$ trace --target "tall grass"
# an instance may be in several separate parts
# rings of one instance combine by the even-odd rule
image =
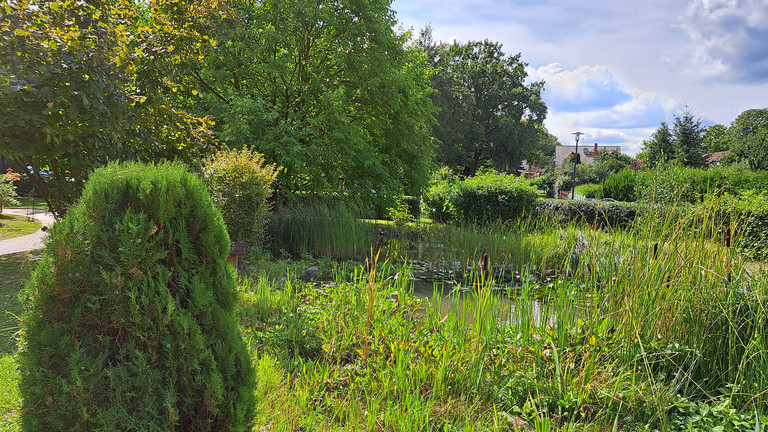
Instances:
[[[393,260],[380,260],[375,273],[363,270],[328,286],[306,286],[289,279],[285,286],[270,284],[254,296],[254,309],[270,310],[259,303],[284,305],[268,318],[248,318],[259,362],[278,382],[290,382],[297,396],[277,404],[268,396],[264,408],[294,404],[296,413],[309,408],[314,414],[290,426],[326,429],[355,424],[358,430],[489,430],[518,427],[523,420],[540,430],[657,428],[661,431],[706,418],[719,424],[751,419],[749,430],[762,430],[759,422],[768,414],[768,274],[752,269],[746,258],[728,245],[737,242],[741,221],[725,221],[715,206],[681,210],[673,205],[659,212],[653,205],[630,227],[621,231],[599,230],[572,224],[562,226],[546,220],[482,226],[423,226],[415,240],[397,236],[384,251],[392,257],[426,261],[440,265],[460,264],[466,271],[463,283],[469,291],[455,290],[452,310],[445,312],[439,292],[427,303],[408,296],[410,268]],[[513,305],[502,303],[492,292],[503,272],[523,270]],[[554,270],[562,277],[543,292],[536,275],[545,275]],[[266,333],[290,347],[296,355],[279,354],[285,349],[262,336]],[[713,407],[694,415],[689,412],[697,403]],[[491,264],[477,265],[486,254]]]
[[[277,256],[287,255],[292,256],[298,256],[307,253],[315,255],[331,256],[337,259],[359,259],[364,256],[375,241],[376,229],[374,225],[360,219],[358,212],[353,209],[345,207],[331,208],[325,205],[318,205],[287,209],[270,215],[267,225],[267,243],[273,254]]]

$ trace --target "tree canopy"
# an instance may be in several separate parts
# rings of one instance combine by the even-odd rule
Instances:
[[[317,2],[265,0],[261,2],[233,2],[234,16],[216,35],[217,48],[197,64],[192,64],[178,84],[188,92],[183,96],[186,107],[199,115],[211,114],[216,122],[215,135],[228,146],[236,148],[250,147],[265,155],[267,160],[284,168],[277,180],[276,189],[281,200],[288,201],[302,194],[314,197],[324,194],[369,202],[390,194],[417,192],[427,182],[433,147],[426,123],[432,121],[428,69],[419,51],[405,46],[409,35],[394,32],[395,17],[388,0],[349,2],[322,0]]]
[[[731,140],[731,149],[738,159],[747,161],[751,169],[755,170],[760,169],[768,169],[768,108],[762,109],[752,109],[742,112],[732,123],[728,131],[728,135]]]
[[[543,122],[548,111],[541,97],[544,82],[526,83],[527,74],[520,54],[507,56],[503,51],[501,44],[487,40],[470,42],[463,44],[434,43],[429,26],[421,32],[418,45],[425,53],[435,71],[431,81],[435,91],[431,96],[435,105],[440,110],[436,115],[437,123],[433,129],[433,135],[439,142],[436,152],[437,162],[470,176],[475,174],[480,167],[487,166],[506,171],[515,170],[526,156],[535,152],[537,144],[547,141]]]
[[[180,22],[190,22],[192,17],[203,21],[200,10],[216,10],[208,3],[201,9],[171,1],[158,1],[144,9],[127,0],[82,2],[35,2],[20,0],[6,3],[0,30],[0,87],[0,153],[7,157],[18,171],[23,172],[30,178],[38,194],[45,197],[52,211],[61,214],[78,197],[84,181],[92,170],[110,160],[190,159],[210,138],[208,121],[172,107],[162,91],[169,62],[159,61],[160,57],[173,58],[165,52],[172,51],[177,39],[184,36],[189,40],[205,41],[194,29],[177,27]],[[197,42],[197,52],[205,51],[204,43]]]
[[[652,167],[671,162],[676,162],[683,166],[700,167],[704,164],[703,154],[705,150],[705,143],[704,139],[705,129],[702,125],[701,120],[694,115],[692,110],[686,108],[682,115],[675,115],[672,130],[666,122],[662,122],[660,127],[652,134],[651,138],[643,142],[643,149],[646,153],[647,163]]]

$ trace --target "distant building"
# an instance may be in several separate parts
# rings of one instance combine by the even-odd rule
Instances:
[[[708,154],[704,154],[702,157],[704,158],[706,166],[711,167],[720,165],[720,160],[725,156],[731,154],[731,151],[719,151],[721,152],[716,152]]]
[[[578,150],[581,158],[581,163],[591,165],[594,161],[595,156],[600,153],[607,151],[612,151],[621,152],[621,146],[611,146],[599,145],[596,143],[593,145],[579,146]],[[575,152],[577,146],[562,146],[558,145],[555,149],[555,166],[561,166],[567,158]]]

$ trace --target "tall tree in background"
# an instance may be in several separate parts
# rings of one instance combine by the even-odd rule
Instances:
[[[230,147],[250,147],[264,154],[268,161],[284,167],[277,180],[276,189],[282,201],[289,201],[300,193],[314,197],[324,193],[369,201],[400,193],[416,193],[426,182],[433,152],[427,124],[432,118],[428,70],[422,55],[414,48],[406,48],[408,35],[397,34],[392,28],[396,22],[389,0],[358,2],[346,1],[266,0],[258,2],[234,1],[235,17],[216,37],[217,49],[199,65],[190,61],[186,74],[178,76],[179,87],[187,90],[182,99],[188,108],[199,114],[211,114],[216,120],[216,136]]]
[[[730,150],[731,140],[730,136],[728,134],[728,129],[726,126],[719,124],[715,124],[705,128],[703,137],[704,145],[704,151],[707,153],[712,153]]]
[[[643,152],[646,158],[646,161],[651,168],[672,160],[675,155],[672,132],[666,122],[662,122],[660,126],[651,136],[649,140],[644,140],[643,145]]]
[[[704,160],[702,156],[704,152],[704,129],[701,124],[701,120],[695,117],[692,111],[686,107],[682,116],[675,116],[672,133],[673,135],[675,150],[676,151],[675,160],[684,166],[701,168],[704,164]]]
[[[161,91],[169,68],[159,69],[176,45],[182,51],[178,38],[187,35],[187,41],[195,41],[194,51],[202,53],[206,48],[205,39],[190,26],[174,26],[183,16],[183,22],[206,22],[205,13],[218,10],[212,2],[204,1],[193,6],[171,1],[157,1],[143,9],[128,0],[77,2],[61,1],[39,2],[20,0],[4,3],[3,19],[0,23],[0,129],[0,153],[8,158],[17,170],[27,173],[36,192],[47,200],[51,210],[61,215],[78,196],[84,180],[93,169],[114,159],[133,160],[188,159],[209,142],[208,122],[171,107]]]
[[[489,166],[506,171],[516,170],[522,159],[533,153],[545,134],[543,123],[548,110],[540,97],[544,82],[527,83],[526,63],[522,62],[520,54],[508,56],[503,52],[501,44],[489,41],[474,41],[463,44],[436,43],[432,40],[431,29],[428,27],[421,32],[418,45],[426,54],[435,72],[432,78],[432,85],[436,90],[431,99],[440,110],[436,115],[437,124],[433,129],[433,135],[439,142],[436,152],[437,162],[469,176],[474,175],[481,166]]]
[[[666,122],[662,122],[660,127],[652,134],[651,138],[643,142],[643,149],[646,154],[647,162],[651,168],[670,162],[674,162],[683,166],[696,167],[702,167],[704,163],[703,155],[704,151],[704,129],[701,124],[701,120],[695,117],[692,110],[686,108],[681,116],[675,116],[671,131]]]
[[[728,134],[732,141],[731,148],[737,159],[743,160],[747,161],[751,169],[768,169],[768,108],[762,109],[752,109],[742,112],[732,123],[728,130]]]

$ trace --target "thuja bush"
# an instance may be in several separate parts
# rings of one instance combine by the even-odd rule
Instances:
[[[202,171],[205,182],[214,201],[220,209],[232,240],[254,243],[258,240],[264,229],[264,219],[269,209],[267,198],[272,194],[272,184],[280,169],[275,165],[265,164],[263,155],[246,148],[241,150],[223,150],[213,154],[204,161]]]
[[[21,422],[24,431],[173,431],[249,431],[254,413],[254,372],[233,311],[237,301],[234,268],[225,261],[230,243],[220,212],[216,209],[201,180],[186,171],[183,165],[112,164],[93,173],[78,204],[53,226],[45,254],[24,291],[23,337],[19,356],[22,398]]]

